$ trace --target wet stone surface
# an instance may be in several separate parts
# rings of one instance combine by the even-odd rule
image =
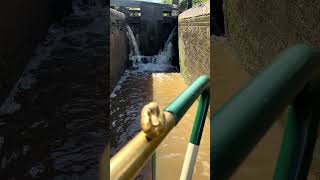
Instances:
[[[107,9],[81,3],[74,3],[75,12],[50,28],[47,38],[35,51],[30,63],[5,102],[0,107],[0,179],[97,179],[99,158],[106,143],[106,88],[107,83],[105,72],[107,56],[106,46],[107,34],[105,18]]]

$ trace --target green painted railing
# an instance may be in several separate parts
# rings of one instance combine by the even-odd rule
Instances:
[[[185,157],[180,178],[180,180],[188,180],[192,178],[192,176],[200,143],[203,130],[209,105],[210,99],[209,82],[209,78],[206,76],[201,76],[195,81],[179,96],[170,104],[166,107],[165,111],[172,113],[175,117],[177,124],[185,113],[199,96],[200,95],[199,103],[190,138],[187,151]]]
[[[208,96],[209,78],[206,76],[201,76],[197,79],[185,90],[174,100],[173,99],[172,103],[167,106],[164,111],[172,113],[175,116],[176,124],[178,123],[186,112],[200,95],[202,98],[203,96],[207,97]],[[208,101],[207,99],[206,101],[200,102],[198,111],[201,111],[205,102],[209,102]],[[196,117],[196,121],[197,123],[197,119]],[[208,108],[209,107],[205,108],[208,109]]]
[[[274,122],[277,116],[288,107],[289,112],[283,140],[276,167],[273,180],[295,180],[306,179],[308,174],[317,135],[317,131],[320,118],[320,51],[305,44],[300,44],[285,50],[275,57],[272,64],[268,67],[253,80],[243,89],[234,96],[220,109],[211,116],[211,137],[210,142],[211,175],[212,179],[217,179],[221,180],[229,178],[239,166],[265,134]]]
[[[193,169],[195,162],[207,113],[209,105],[209,101],[210,97],[209,92],[209,78],[206,76],[201,76],[196,80],[163,110],[159,109],[156,104],[152,103],[143,108],[141,121],[142,129],[131,141],[112,157],[110,165],[110,174],[111,180],[120,179],[133,179],[151,157],[152,155],[153,173],[153,179],[156,179],[155,164],[155,150],[174,126],[177,125],[187,111],[195,101],[199,98],[199,103],[191,135],[190,140],[183,167],[182,173],[180,179],[183,180],[192,178]],[[153,126],[153,129],[149,128]]]

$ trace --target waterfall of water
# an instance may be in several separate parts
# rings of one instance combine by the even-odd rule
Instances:
[[[130,51],[129,58],[132,62],[133,67],[137,67],[141,62],[140,53],[139,49],[138,44],[132,31],[129,25],[126,25],[129,42],[130,47]]]
[[[129,25],[126,26],[128,31],[129,37],[129,41],[130,39],[133,46],[134,54],[134,56],[139,56],[140,54],[140,53],[137,42],[133,33]]]
[[[161,64],[169,64],[169,62],[172,56],[172,38],[174,37],[176,30],[175,32],[176,28],[176,25],[171,32],[167,40],[163,49],[159,51],[158,55],[156,55],[154,59],[154,63]]]
[[[138,44],[132,31],[129,25],[127,25],[128,36],[130,48],[130,51],[129,58],[132,62],[132,66],[142,71],[145,70],[149,70],[162,69],[166,67],[171,66],[170,63],[173,51],[172,46],[172,42],[171,42],[174,36],[176,31],[176,27],[174,27],[167,39],[164,48],[159,51],[157,55],[151,56],[145,56],[141,55],[139,49]]]
[[[164,47],[164,51],[166,51],[166,50],[169,46],[170,42],[171,44],[172,39],[174,36],[176,31],[175,31],[177,26],[175,26],[171,32],[166,42]]]

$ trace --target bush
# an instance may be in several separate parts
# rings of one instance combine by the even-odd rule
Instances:
[[[182,10],[183,10],[187,9],[187,0],[184,0],[180,1],[179,5],[179,9]],[[203,3],[205,3],[209,1],[210,0],[192,0],[192,2],[193,6]]]

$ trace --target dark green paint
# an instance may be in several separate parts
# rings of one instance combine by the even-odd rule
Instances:
[[[309,84],[295,99],[293,105],[289,106],[288,118],[281,147],[273,179],[276,180],[294,180],[307,179],[308,174],[312,158],[314,148],[317,137],[318,125],[320,118],[319,114],[320,100],[320,92],[319,88],[310,88]],[[314,94],[315,91],[318,94]]]
[[[191,135],[190,139],[190,143],[197,145],[201,144],[200,143],[203,130],[205,122],[208,109],[209,105],[210,98],[210,94],[209,89],[208,89],[204,91],[200,97],[199,103],[195,119],[195,121],[194,121]]]
[[[156,180],[156,153],[155,151],[152,157],[152,161],[151,159],[152,163],[152,180]]]
[[[176,120],[176,124],[178,123],[186,112],[191,106],[194,102],[203,92],[203,91],[209,87],[209,79],[208,77],[204,75],[205,76],[201,76],[197,79],[182,93],[170,104],[166,107],[165,111],[170,112],[174,115]]]

